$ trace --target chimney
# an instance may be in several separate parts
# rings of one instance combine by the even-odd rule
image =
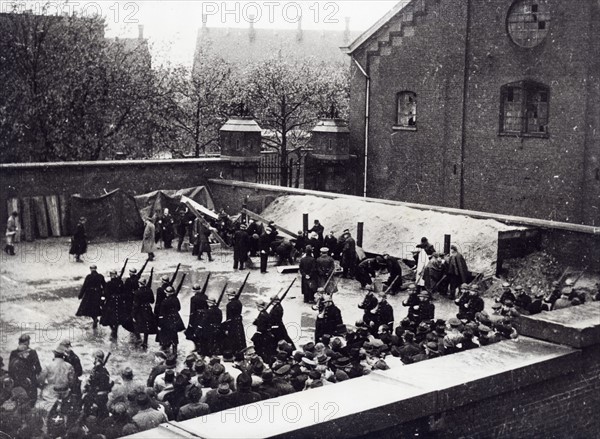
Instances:
[[[139,40],[143,40],[144,38],[144,25],[138,25],[138,38]]]
[[[296,39],[298,42],[302,42],[303,38],[302,23],[302,16],[300,15],[298,19],[297,32]]]
[[[254,28],[255,15],[249,15],[249,41],[252,42],[254,41],[256,36],[256,32]]]
[[[344,40],[344,44],[347,45],[350,43],[350,17],[345,17],[345,23]]]

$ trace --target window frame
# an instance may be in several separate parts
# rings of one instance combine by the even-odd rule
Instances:
[[[521,3],[527,0],[514,0],[507,12],[505,21],[506,33],[509,39],[515,46],[526,50],[533,49],[542,45],[548,39],[548,35],[550,32],[552,17],[549,6],[545,0],[538,0],[538,5],[543,2],[548,7],[548,11],[531,11],[535,18],[531,21],[519,20],[511,21],[511,17],[515,10],[519,5]],[[519,30],[515,28],[514,32],[519,32],[526,33],[527,29],[524,28],[526,23],[534,22],[538,24],[538,32],[539,30],[539,23],[543,22],[545,32],[543,36],[535,39],[536,43],[531,45],[523,44],[516,34],[513,34],[511,27],[521,22],[523,23],[523,29]],[[547,15],[546,19],[539,21],[538,14],[542,14],[544,17]]]
[[[522,80],[505,84],[500,87],[500,104],[498,134],[499,136],[520,137],[527,137],[548,138],[550,134],[549,132],[550,120],[550,87],[545,84],[536,81],[528,80]],[[527,107],[530,102],[530,96],[534,93],[539,93],[542,92],[546,94],[546,119],[545,130],[542,132],[538,131],[530,132],[529,129],[531,119],[527,115]],[[506,104],[505,100],[510,90],[517,88],[521,90],[521,94],[520,109],[521,113],[520,120],[520,127],[519,131],[507,131],[505,126],[506,114]]]
[[[417,131],[418,121],[417,117],[418,115],[418,108],[417,93],[413,91],[409,90],[403,90],[396,93],[395,98],[395,107],[396,111],[395,112],[394,123],[392,128],[395,130],[413,131]],[[400,123],[400,103],[401,97],[411,94],[414,101],[414,125],[404,125]]]

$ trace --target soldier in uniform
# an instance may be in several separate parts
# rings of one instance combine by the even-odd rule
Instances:
[[[126,323],[130,320],[130,309],[127,313],[127,306],[122,293],[123,283],[116,270],[111,270],[109,274],[110,278],[105,287],[105,295],[106,299],[102,314],[100,323],[104,326],[109,326],[111,329],[111,337],[113,340],[117,338],[119,325]]]
[[[273,306],[269,312],[269,316],[271,325],[270,329],[276,343],[280,342],[282,340],[286,341],[289,344],[295,349],[295,346],[288,333],[283,320],[284,310],[281,304],[281,301],[278,296],[272,297]]]
[[[276,348],[276,342],[270,331],[272,326],[269,314],[266,310],[267,304],[263,299],[257,300],[257,306],[259,313],[257,317],[253,323],[256,327],[256,331],[251,340],[257,353],[266,363],[271,364]]]
[[[344,239],[342,247],[340,264],[343,270],[343,276],[353,278],[355,269],[357,262],[356,246],[356,242],[350,233],[348,229],[344,229]]]
[[[229,289],[227,293],[229,301],[226,306],[226,319],[222,324],[222,336],[223,334],[222,352],[229,351],[235,353],[240,351],[246,347],[246,338],[242,318],[242,314],[243,306],[241,302],[237,297],[237,291],[234,289]]]
[[[148,348],[148,338],[149,334],[157,334],[158,330],[156,322],[156,318],[152,310],[152,305],[155,301],[151,286],[151,282],[143,278],[140,282],[140,287],[134,292],[132,313],[133,327],[136,334],[143,334],[143,340],[141,346],[144,351]]]
[[[316,261],[317,275],[318,287],[324,287],[331,274],[335,269],[335,262],[333,258],[329,254],[329,249],[325,247],[320,248],[321,255]]]
[[[156,301],[154,307],[154,314],[158,317],[160,306],[162,302],[166,296],[165,289],[171,285],[170,278],[166,275],[161,276],[161,286],[157,288]]]
[[[210,356],[219,354],[220,346],[219,344],[221,336],[221,324],[223,319],[223,315],[214,298],[208,298],[207,302],[208,308],[203,315],[204,318],[201,323],[200,342],[201,349],[200,354]]]
[[[78,423],[81,412],[81,403],[78,395],[71,392],[69,386],[64,384],[58,384],[53,387],[58,397],[48,413],[47,426],[49,436],[53,438],[60,437],[66,437],[68,431]]]
[[[201,344],[202,325],[205,319],[205,314],[208,307],[208,297],[202,290],[202,286],[199,284],[194,284],[192,290],[194,294],[190,299],[190,307],[188,327],[185,332],[186,338],[193,341],[195,344],[195,350],[202,353],[204,350]]]
[[[301,277],[301,289],[304,300],[304,303],[313,303],[315,299],[315,294],[317,287],[317,268],[316,261],[313,257],[312,253],[313,249],[309,244],[305,248],[306,253],[301,259],[299,265],[299,270]]]
[[[333,302],[331,295],[325,295],[323,298],[323,310],[317,317],[315,331],[315,341],[319,341],[324,334],[336,335],[340,332],[340,326],[343,326],[343,321],[340,310]]]
[[[83,402],[84,412],[89,413],[92,407],[96,406],[98,410],[98,418],[104,418],[108,416],[108,410],[107,406],[108,400],[108,395],[112,389],[114,382],[110,380],[110,375],[105,366],[105,356],[103,350],[97,350],[94,354],[93,367],[87,383],[84,388],[84,393]]]
[[[378,328],[383,325],[393,328],[394,318],[394,312],[392,307],[387,300],[387,293],[381,293],[379,298],[379,302],[375,311],[374,315],[375,319],[375,323],[374,327]]]
[[[134,333],[133,322],[131,318],[133,310],[134,300],[134,295],[139,287],[139,281],[143,273],[144,269],[143,267],[138,274],[136,268],[129,268],[129,277],[123,282],[122,293],[123,297],[125,312],[129,319],[125,319],[121,324],[127,330]],[[139,334],[135,332],[136,338],[139,338]]]
[[[420,302],[418,306],[418,316],[416,322],[418,324],[425,321],[434,319],[435,312],[435,308],[434,304],[430,302],[430,294],[426,291],[421,291],[418,295]]]
[[[97,266],[93,263],[90,267],[90,274],[87,275],[78,297],[81,302],[75,316],[87,316],[92,318],[93,322],[93,329],[97,328],[98,324],[98,319],[102,314],[102,309],[104,293],[104,289],[106,284],[104,277],[97,272]]]
[[[179,313],[181,306],[178,298],[173,287],[170,286],[165,289],[166,297],[161,304],[158,319],[158,333],[157,340],[160,344],[164,352],[171,348],[174,355],[177,356],[178,338],[178,333],[186,329]]]
[[[408,296],[402,303],[402,305],[409,308],[408,313],[408,318],[412,323],[417,322],[418,318],[418,308],[417,308],[420,303],[417,290],[416,285],[411,283],[408,287]]]
[[[244,265],[248,258],[248,253],[250,249],[250,238],[247,232],[247,228],[245,224],[240,225],[240,229],[235,232],[233,237],[234,263],[233,268],[234,270],[239,268],[240,270],[244,269]]]

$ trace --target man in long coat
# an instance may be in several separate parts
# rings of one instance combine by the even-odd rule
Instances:
[[[244,269],[244,265],[248,258],[248,253],[250,249],[250,239],[248,234],[246,231],[247,228],[245,224],[240,225],[240,229],[235,232],[233,238],[234,256],[234,264],[233,266],[234,270],[239,268],[240,270]]]
[[[193,341],[195,344],[195,350],[202,353],[204,350],[201,344],[201,333],[203,329],[202,326],[205,319],[205,314],[208,309],[208,296],[202,290],[202,286],[199,284],[194,284],[192,290],[194,293],[190,300],[190,307],[188,327],[185,332],[186,338]]]
[[[142,279],[140,282],[140,287],[133,292],[132,316],[133,328],[136,334],[143,334],[142,349],[146,350],[148,347],[148,338],[149,334],[157,334],[158,330],[156,322],[156,317],[153,312],[151,305],[155,300],[151,286],[148,280]]]
[[[284,340],[289,344],[295,349],[295,346],[288,333],[285,325],[283,321],[284,310],[281,304],[281,301],[278,296],[272,297],[273,304],[271,310],[269,311],[269,315],[271,327],[270,329],[276,343],[282,340]]]
[[[343,234],[344,239],[342,247],[340,264],[343,270],[343,276],[352,278],[354,275],[354,271],[357,263],[356,244],[355,240],[351,235],[348,229],[345,229]]]
[[[313,302],[318,285],[317,284],[317,268],[316,261],[312,254],[313,248],[308,244],[305,249],[305,256],[301,258],[299,265],[299,270],[301,277],[301,289],[304,299],[304,303],[309,303]]]
[[[193,231],[197,252],[198,260],[202,260],[202,255],[205,251],[207,253],[209,261],[212,261],[211,248],[209,238],[211,231],[208,227],[205,226],[203,221],[196,217],[193,224]]]
[[[322,312],[317,316],[315,330],[315,342],[319,342],[322,336],[326,334],[331,335],[336,335],[339,333],[339,329],[343,322],[340,309],[334,304],[330,295],[324,296],[324,307]]]
[[[236,353],[247,347],[246,346],[246,338],[242,318],[243,305],[237,296],[237,291],[234,289],[229,289],[227,293],[229,301],[226,306],[226,319],[221,326],[221,332],[223,337],[221,353],[228,351],[232,353]]]
[[[462,283],[469,283],[470,277],[466,262],[464,258],[455,245],[450,246],[450,257],[448,263],[448,274],[450,285],[450,297],[454,299],[456,290]]]
[[[155,255],[153,254],[156,250],[155,239],[155,226],[151,219],[146,220],[143,238],[141,253],[148,253],[148,258],[150,261],[154,260]]]
[[[199,342],[201,349],[200,354],[210,356],[219,354],[220,345],[218,344],[221,337],[221,326],[223,315],[214,298],[210,298],[207,300],[208,308],[203,314],[203,319],[201,323],[201,328]]]
[[[106,284],[104,276],[98,273],[96,264],[92,264],[90,267],[90,274],[87,275],[78,297],[81,302],[75,316],[87,316],[92,318],[93,322],[93,329],[97,328],[98,323],[98,319],[102,314],[102,309],[104,293],[104,288]]]
[[[447,290],[447,284],[445,278],[447,269],[447,265],[444,260],[442,255],[439,253],[434,253],[429,262],[425,268],[424,277],[426,290],[433,294],[438,292],[444,294]]]
[[[78,222],[75,233],[72,238],[70,247],[69,254],[76,256],[76,262],[83,262],[80,257],[82,255],[86,253],[87,249],[87,239],[85,231],[85,224],[86,220],[85,217],[81,217]]]
[[[322,247],[320,251],[321,251],[321,255],[316,261],[317,272],[318,278],[318,287],[324,287],[331,274],[335,269],[335,261],[329,254],[329,248]]]
[[[178,338],[178,332],[184,331],[185,327],[179,313],[181,306],[178,298],[173,287],[170,286],[165,289],[166,297],[162,302],[160,308],[158,320],[158,327],[159,327],[157,339],[164,352],[171,348],[174,355],[177,356]]]
[[[118,327],[124,323],[127,324],[130,320],[130,309],[128,312],[126,302],[122,293],[123,283],[116,270],[111,270],[109,274],[111,279],[106,283],[105,290],[105,299],[100,322],[103,326],[109,326],[111,329],[111,338],[116,339],[118,335]]]
[[[401,289],[402,283],[402,270],[398,259],[393,257],[388,254],[384,254],[383,258],[388,271],[389,276],[387,280],[384,282],[384,286],[387,288],[391,286],[389,293],[393,295],[398,293]]]

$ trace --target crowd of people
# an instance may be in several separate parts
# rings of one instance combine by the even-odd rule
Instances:
[[[2,383],[0,406],[1,430],[16,438],[115,438],[155,427],[168,420],[180,421],[295,392],[325,386],[404,364],[410,364],[519,337],[511,321],[514,317],[573,305],[585,299],[570,286],[562,289],[557,283],[549,294],[532,297],[520,286],[503,285],[504,289],[488,313],[476,282],[471,284],[465,260],[454,245],[448,255],[438,254],[425,237],[417,247],[412,265],[409,285],[404,286],[401,261],[389,255],[360,258],[353,235],[346,229],[338,239],[331,233],[325,236],[323,227],[317,220],[312,229],[290,240],[281,239],[273,222],[264,226],[253,221],[231,226],[233,231],[224,234],[233,244],[235,270],[254,266],[249,258],[260,256],[260,271],[265,273],[269,256],[277,255],[279,265],[298,261],[304,302],[316,312],[314,340],[297,347],[286,331],[283,302],[287,293],[257,300],[256,331],[248,341],[242,319],[243,305],[240,299],[246,280],[238,290],[224,287],[218,298],[206,295],[210,273],[203,284],[193,284],[188,325],[180,317],[181,304],[178,297],[186,274],[177,282],[178,272],[163,276],[154,295],[152,268],[148,278],[142,277],[151,256],[139,270],[130,266],[128,279],[123,280],[127,261],[119,273],[113,269],[107,282],[93,263],[79,294],[81,302],[76,315],[91,317],[94,330],[99,324],[110,327],[112,339],[117,337],[119,326],[130,332],[143,351],[149,349],[149,335],[155,335],[160,348],[154,354],[155,364],[149,376],[142,379],[128,366],[113,377],[106,368],[110,355],[95,351],[92,370],[85,372],[69,340],[64,340],[55,348],[52,363],[42,366],[27,334],[20,336],[18,347],[10,355],[8,371],[1,367]],[[353,326],[346,323],[334,299],[340,295],[336,282],[332,281],[339,260],[341,276],[358,281],[365,295],[357,306],[364,314]],[[192,232],[193,242],[195,255],[211,257],[208,238],[214,227],[188,217]],[[445,296],[457,306],[455,316],[445,320],[436,315],[435,298]],[[178,348],[180,332],[195,345],[182,362]],[[405,292],[400,319],[387,297]],[[376,291],[374,277],[386,273],[382,291]],[[163,231],[174,224],[162,217],[158,223]],[[225,317],[219,305],[226,294]],[[165,248],[173,244],[162,235]],[[179,235],[179,249],[184,239]],[[151,234],[153,245],[157,235]]]

